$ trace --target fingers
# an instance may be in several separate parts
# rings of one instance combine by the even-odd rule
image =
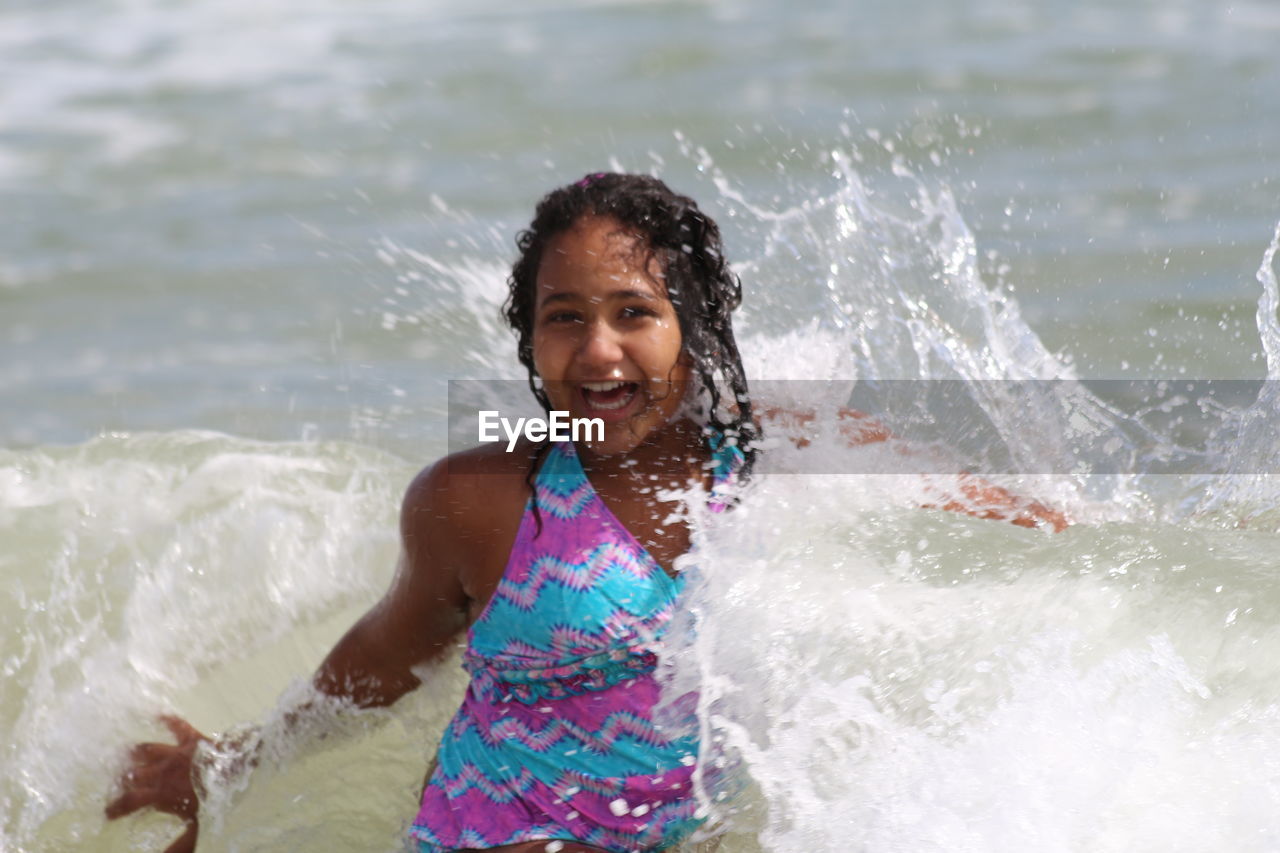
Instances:
[[[186,831],[167,848],[164,853],[194,853],[196,847],[196,843],[198,831],[198,825],[196,821],[192,820],[187,823]]]
[[[128,790],[146,790],[163,786],[164,779],[175,772],[174,768],[182,765],[185,758],[182,747],[169,744],[153,743],[142,743],[131,747],[128,768],[120,777],[121,788]]]
[[[1032,502],[1028,509],[1034,523],[1051,527],[1054,533],[1059,533],[1066,529],[1069,525],[1065,515],[1060,511],[1050,508],[1039,502]]]
[[[127,791],[107,805],[105,809],[105,815],[108,820],[114,820],[133,813],[141,809],[155,804],[157,797],[157,791],[149,789],[133,789]]]
[[[132,773],[150,764],[167,760],[177,749],[176,745],[161,743],[148,742],[134,745],[130,750],[130,760],[133,765]]]
[[[1010,520],[1015,525],[1030,528],[1045,526],[1051,528],[1053,532],[1059,533],[1066,529],[1070,524],[1063,513],[1055,510],[1051,510],[1039,504],[1033,504],[1027,513]]]
[[[1052,526],[1054,533],[1060,533],[1068,527],[1069,523],[1064,513],[1060,511],[1045,508],[1045,515],[1047,522]]]
[[[203,736],[186,721],[174,716],[167,715],[160,718],[177,740],[177,744],[148,742],[134,745],[130,750],[127,768],[118,781],[120,794],[105,807],[107,819],[113,820],[149,807],[190,820],[198,814],[198,802],[192,786],[191,773],[194,750]],[[195,837],[193,832],[188,843],[193,847]]]
[[[195,740],[205,739],[203,735],[185,720],[179,717],[166,714],[158,718],[169,729],[179,744]]]

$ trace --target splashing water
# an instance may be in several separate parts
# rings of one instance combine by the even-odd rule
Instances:
[[[1267,383],[1253,405],[1224,411],[1202,450],[1191,450],[1073,383],[1019,408],[992,391],[1004,380],[1070,378],[1070,367],[1045,350],[1008,296],[988,289],[977,274],[973,238],[947,194],[919,190],[906,217],[884,212],[858,177],[847,170],[839,193],[768,219],[769,241],[750,278],[789,279],[788,294],[803,290],[819,317],[809,326],[776,303],[761,309],[781,334],[759,328],[742,349],[753,356],[753,375],[863,378],[958,379],[1016,461],[1055,458],[1086,473],[1104,454],[1128,459],[1121,475],[1013,479],[1014,487],[1064,506],[1081,524],[1060,535],[914,509],[928,500],[916,477],[793,473],[847,470],[847,457],[876,452],[820,440],[805,451],[768,456],[735,512],[701,527],[689,565],[695,579],[676,635],[685,642],[667,669],[673,695],[699,692],[705,766],[738,765],[756,786],[744,795],[705,781],[704,804],[732,834],[734,849],[909,851],[1271,849],[1280,842],[1280,667],[1276,524],[1258,509],[1277,506],[1274,478],[1250,473],[1275,469],[1276,382]],[[1259,327],[1273,381],[1278,361],[1274,262],[1279,231],[1260,269]],[[1213,474],[1180,478],[1156,475],[1154,460],[1179,452]],[[821,454],[821,463],[790,467],[804,454]],[[893,398],[876,414],[894,424]],[[1188,489],[1205,499],[1186,510]]]
[[[0,784],[0,847],[7,850],[138,849],[163,820],[101,836],[101,812],[122,744],[164,737],[149,723],[157,712],[178,708],[206,731],[257,717],[273,704],[280,683],[315,666],[314,652],[337,627],[350,623],[363,602],[385,588],[395,555],[395,483],[403,464],[381,452],[349,445],[260,443],[208,433],[178,432],[161,435],[106,436],[77,448],[0,452],[0,566],[16,604],[0,635],[5,687],[1,701],[5,767],[20,768]]]
[[[1256,275],[1262,289],[1257,312],[1257,324],[1267,367],[1267,380],[1254,405],[1242,410],[1227,413],[1221,433],[1213,441],[1215,452],[1227,462],[1225,476],[1210,484],[1199,510],[1205,514],[1230,513],[1239,518],[1242,525],[1275,529],[1280,523],[1280,478],[1273,473],[1280,470],[1280,444],[1276,440],[1276,423],[1280,413],[1280,290],[1277,284],[1275,261],[1280,242],[1280,223]]]

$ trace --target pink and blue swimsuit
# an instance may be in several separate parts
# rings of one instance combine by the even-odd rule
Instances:
[[[482,614],[469,629],[464,666],[472,676],[463,703],[446,729],[410,835],[423,853],[492,847],[532,840],[574,840],[619,853],[662,850],[677,844],[698,826],[690,783],[699,746],[694,735],[666,735],[652,715],[661,693],[654,672],[662,638],[685,580],[670,577],[607,508],[585,475],[571,442],[552,445],[534,483],[542,528],[539,534],[531,500],[526,506],[503,578]],[[715,485],[726,483],[742,460],[741,451],[713,439]]]

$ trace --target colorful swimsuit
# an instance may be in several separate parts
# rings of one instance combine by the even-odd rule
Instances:
[[[684,580],[670,577],[607,508],[583,472],[572,442],[553,444],[534,482],[542,528],[538,535],[531,501],[527,505],[503,576],[491,600],[469,631],[464,666],[472,677],[464,701],[447,728],[410,834],[424,853],[499,846],[529,840],[576,840],[618,853],[667,849],[684,838],[699,824],[689,786],[699,746],[695,736],[666,736],[651,715],[661,693],[654,674],[660,642]],[[726,482],[742,458],[739,449],[722,445],[714,451],[716,485]]]

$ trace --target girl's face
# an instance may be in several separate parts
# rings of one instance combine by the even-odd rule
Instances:
[[[659,262],[652,258],[643,239],[612,218],[594,216],[581,218],[574,226],[550,239],[544,250],[537,274],[533,324],[533,359],[554,410],[568,411],[573,418],[599,418],[605,422],[605,441],[588,443],[593,452],[603,455],[627,453],[669,424],[679,409],[691,372],[684,354],[677,315],[667,295]]]

